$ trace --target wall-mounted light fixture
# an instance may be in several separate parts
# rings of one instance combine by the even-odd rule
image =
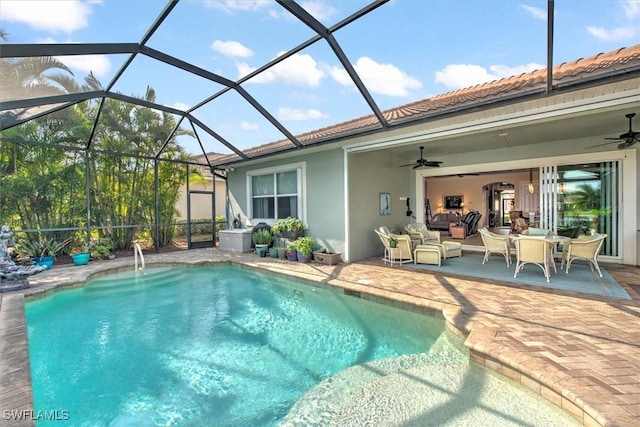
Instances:
[[[533,169],[530,169],[530,180],[528,186],[528,190],[530,194],[533,194],[534,192],[534,185],[532,179],[532,173]]]

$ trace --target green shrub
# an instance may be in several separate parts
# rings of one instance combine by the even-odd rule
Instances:
[[[310,256],[314,249],[318,247],[318,245],[312,237],[307,236],[299,238],[293,242],[290,246],[291,246],[301,253],[306,256]]]
[[[252,239],[255,245],[256,244],[269,244],[273,241],[273,237],[271,233],[268,229],[260,229],[252,233]]]
[[[272,233],[281,232],[293,232],[297,231],[302,232],[304,229],[304,224],[300,219],[289,217],[277,220],[271,228]]]

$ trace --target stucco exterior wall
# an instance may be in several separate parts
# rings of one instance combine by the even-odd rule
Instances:
[[[236,216],[240,214],[244,225],[250,226],[256,224],[248,215],[247,173],[256,169],[266,169],[291,164],[304,163],[305,176],[302,183],[306,187],[303,193],[303,220],[309,228],[307,233],[329,250],[345,253],[345,243],[344,164],[342,149],[338,148],[332,150],[314,153],[306,151],[304,155],[286,157],[288,158],[259,163],[259,166],[244,166],[228,172],[228,181],[230,196],[230,205],[231,215]]]
[[[413,198],[410,192],[411,168],[400,168],[394,163],[392,154],[388,151],[350,153],[348,157],[349,173],[349,210],[350,214],[349,225],[349,261],[356,261],[383,254],[383,245],[373,230],[383,225],[391,229],[401,229],[412,220],[406,216],[406,201],[399,199],[404,196]],[[391,193],[391,210],[390,215],[380,215],[379,192]]]

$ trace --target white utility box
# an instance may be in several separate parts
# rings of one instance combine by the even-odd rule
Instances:
[[[252,252],[252,228],[247,229],[237,229],[219,230],[219,247],[221,251],[236,252]]]

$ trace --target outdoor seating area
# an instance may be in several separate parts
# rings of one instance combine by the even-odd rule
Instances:
[[[499,254],[504,257],[508,268],[514,251],[516,258],[516,268],[514,274],[515,279],[521,271],[524,265],[533,264],[540,267],[548,283],[551,279],[551,268],[557,273],[556,262],[556,256],[561,262],[560,270],[569,273],[570,263],[576,260],[583,260],[602,277],[597,259],[607,235],[597,233],[574,238],[558,235],[551,230],[531,227],[518,234],[503,235],[491,232],[485,226],[480,232],[485,253],[482,264],[486,264],[492,254]]]
[[[408,234],[402,234],[392,233],[387,227],[383,226],[379,227],[375,232],[384,246],[384,254],[383,259],[384,263],[388,263],[392,266],[396,263],[400,264],[410,262],[441,265],[441,259],[445,259],[449,258],[462,256],[462,244],[458,242],[445,240],[441,242],[441,232],[427,229],[424,224],[410,224],[404,227]]]

